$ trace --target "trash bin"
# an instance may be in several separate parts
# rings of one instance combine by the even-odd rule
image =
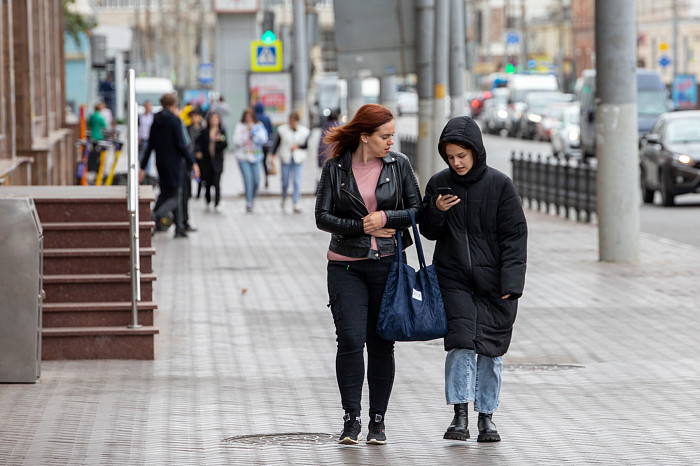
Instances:
[[[27,197],[11,197],[0,194],[0,266],[0,383],[35,383],[40,375],[41,353],[41,328],[43,293],[42,285],[43,263],[43,233],[33,200]]]

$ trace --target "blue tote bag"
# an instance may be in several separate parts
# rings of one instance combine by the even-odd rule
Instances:
[[[407,210],[411,219],[420,267],[418,271],[403,261],[401,232],[397,232],[397,253],[388,275],[381,303],[376,333],[383,339],[393,341],[425,341],[444,337],[448,331],[447,319],[434,265],[426,266],[419,232],[412,212]]]

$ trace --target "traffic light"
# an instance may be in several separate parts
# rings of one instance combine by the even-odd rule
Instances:
[[[511,63],[507,63],[505,70],[506,70],[506,74],[513,74],[515,71],[515,66]]]
[[[266,44],[271,44],[275,42],[276,38],[275,33],[271,30],[267,30],[262,34],[261,38],[262,42]]]

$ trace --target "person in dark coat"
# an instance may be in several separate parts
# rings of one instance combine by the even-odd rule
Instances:
[[[150,132],[148,144],[141,160],[139,179],[140,183],[145,175],[145,171],[153,149],[156,153],[156,166],[158,171],[160,192],[154,208],[153,215],[157,228],[163,226],[169,227],[168,215],[172,212],[174,216],[173,220],[176,226],[175,237],[187,237],[180,207],[180,192],[183,175],[183,165],[180,161],[185,160],[187,168],[194,170],[195,177],[199,177],[199,167],[187,146],[183,124],[177,113],[177,98],[172,94],[164,94],[160,101],[163,109],[155,115]]]
[[[325,143],[329,145],[330,157],[324,165],[319,184],[315,208],[316,226],[332,235],[328,250],[327,281],[330,307],[337,335],[336,373],[344,413],[344,427],[339,439],[340,444],[357,444],[361,438],[361,401],[365,375],[364,348],[367,347],[367,377],[369,388],[369,424],[367,444],[386,444],[384,419],[394,380],[394,342],[381,339],[376,330],[381,301],[390,268],[398,251],[394,233],[404,233],[406,248],[410,243],[407,229],[412,225],[408,208],[419,218],[421,203],[420,191],[408,158],[392,149],[395,125],[391,110],[376,104],[367,104],[359,108],[352,120],[345,125],[333,128],[325,137]]]
[[[439,138],[438,151],[448,167],[432,176],[426,187],[420,230],[425,237],[436,242],[433,260],[438,277],[447,315],[449,331],[443,342],[447,353],[445,368],[445,391],[447,403],[454,406],[454,418],[445,435],[446,439],[466,440],[469,436],[467,425],[467,404],[474,401],[474,410],[478,412],[478,442],[500,441],[500,437],[491,418],[498,406],[501,383],[502,357],[508,349],[517,312],[517,301],[523,293],[526,267],[527,227],[521,201],[512,182],[506,175],[486,164],[486,153],[479,128],[472,118],[462,116],[450,119]]]
[[[211,189],[215,188],[214,208],[218,208],[221,196],[220,189],[220,181],[223,170],[224,162],[224,151],[228,146],[225,129],[221,126],[221,119],[218,113],[213,112],[208,115],[206,129],[200,132],[195,143],[197,158],[202,165],[202,172],[206,179],[206,185],[205,196],[207,209],[211,201]]]

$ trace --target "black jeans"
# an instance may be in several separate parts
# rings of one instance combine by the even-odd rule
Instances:
[[[360,414],[361,408],[362,389],[364,381],[364,347],[366,343],[368,353],[367,374],[369,388],[370,416],[376,413],[385,414],[393,384],[395,368],[394,359],[394,342],[381,339],[376,332],[376,328],[381,300],[388,272],[395,257],[389,256],[376,261],[371,259],[356,261],[328,261],[327,273],[329,303],[335,324],[337,339],[336,374],[341,396],[342,406],[346,413]]]
[[[185,230],[181,210],[181,187],[169,187],[160,185],[160,192],[154,207],[153,214],[154,219],[157,223],[170,212],[172,212],[174,216],[174,223],[176,228],[176,232],[185,232]]]

